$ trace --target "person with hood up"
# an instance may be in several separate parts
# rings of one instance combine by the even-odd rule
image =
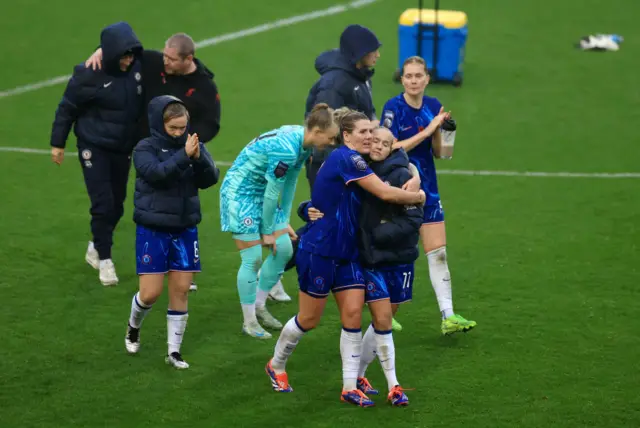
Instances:
[[[102,70],[86,69],[83,63],[76,66],[55,114],[50,141],[53,162],[59,165],[63,162],[66,141],[73,126],[77,140],[77,148],[86,186],[91,202],[91,229],[92,237],[85,255],[86,262],[95,269],[99,269],[99,279],[104,286],[117,285],[118,279],[112,259],[113,232],[123,214],[132,150],[136,142],[138,120],[144,109],[140,58],[144,48],[127,22],[119,22],[103,29],[101,33],[101,44],[105,50]]]
[[[313,106],[318,103],[326,103],[335,110],[344,107],[364,113],[370,120],[376,120],[376,112],[371,92],[372,88],[371,79],[374,74],[373,68],[380,56],[379,49],[382,45],[374,33],[366,27],[359,25],[349,25],[342,33],[340,37],[340,47],[320,54],[315,61],[315,67],[320,76],[309,92],[306,102],[305,116],[309,114]],[[318,170],[331,151],[330,149],[322,151],[315,150],[307,164],[307,179],[312,190]]]
[[[162,293],[165,275],[168,276],[169,302],[167,317],[168,352],[165,361],[177,369],[185,369],[190,366],[182,359],[180,349],[188,318],[187,306],[188,294],[194,272],[200,272],[200,258],[197,226],[202,219],[198,189],[207,189],[218,182],[219,170],[197,134],[188,134],[189,114],[185,106],[178,98],[170,96],[159,96],[150,102],[148,109],[151,136],[139,142],[133,153],[133,160],[136,171],[136,184],[134,198],[134,221],[137,225],[136,236],[136,255],[140,289],[132,298],[131,311],[125,341],[126,350],[130,353],[138,353],[140,346],[140,327],[145,316]]]

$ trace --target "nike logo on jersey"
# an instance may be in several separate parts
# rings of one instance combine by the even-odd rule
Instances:
[[[161,149],[163,153],[164,152],[168,152],[168,149]]]
[[[102,86],[105,88],[109,87],[113,82],[109,82],[107,83],[106,83]]]
[[[408,130],[412,128],[412,126],[407,126],[409,127],[403,127],[405,128],[400,127],[400,131],[403,132]]]

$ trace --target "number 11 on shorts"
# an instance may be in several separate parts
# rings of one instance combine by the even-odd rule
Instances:
[[[411,284],[411,278],[412,272],[403,272],[403,284],[402,288],[405,289],[409,288]]]

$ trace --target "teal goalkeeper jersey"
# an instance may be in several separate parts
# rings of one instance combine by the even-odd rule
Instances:
[[[303,148],[304,126],[283,126],[263,134],[251,141],[240,153],[225,176],[220,192],[222,197],[229,199],[243,202],[243,204],[263,206],[263,214],[261,224],[261,233],[269,234],[273,232],[275,213],[278,207],[284,212],[288,223],[295,193],[295,189],[299,173],[312,152]]]

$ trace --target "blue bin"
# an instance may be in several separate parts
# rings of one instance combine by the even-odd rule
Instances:
[[[454,85],[462,84],[464,54],[468,31],[467,16],[463,11],[438,10],[438,41],[437,76],[431,76],[437,80],[451,81]],[[434,34],[436,18],[436,11],[431,9],[422,9],[421,14],[418,9],[407,9],[399,18],[399,64],[396,76],[399,80],[399,73],[405,60],[412,56],[419,55],[426,61],[429,71],[433,69]],[[417,53],[417,43],[420,18],[422,22],[421,53]]]

